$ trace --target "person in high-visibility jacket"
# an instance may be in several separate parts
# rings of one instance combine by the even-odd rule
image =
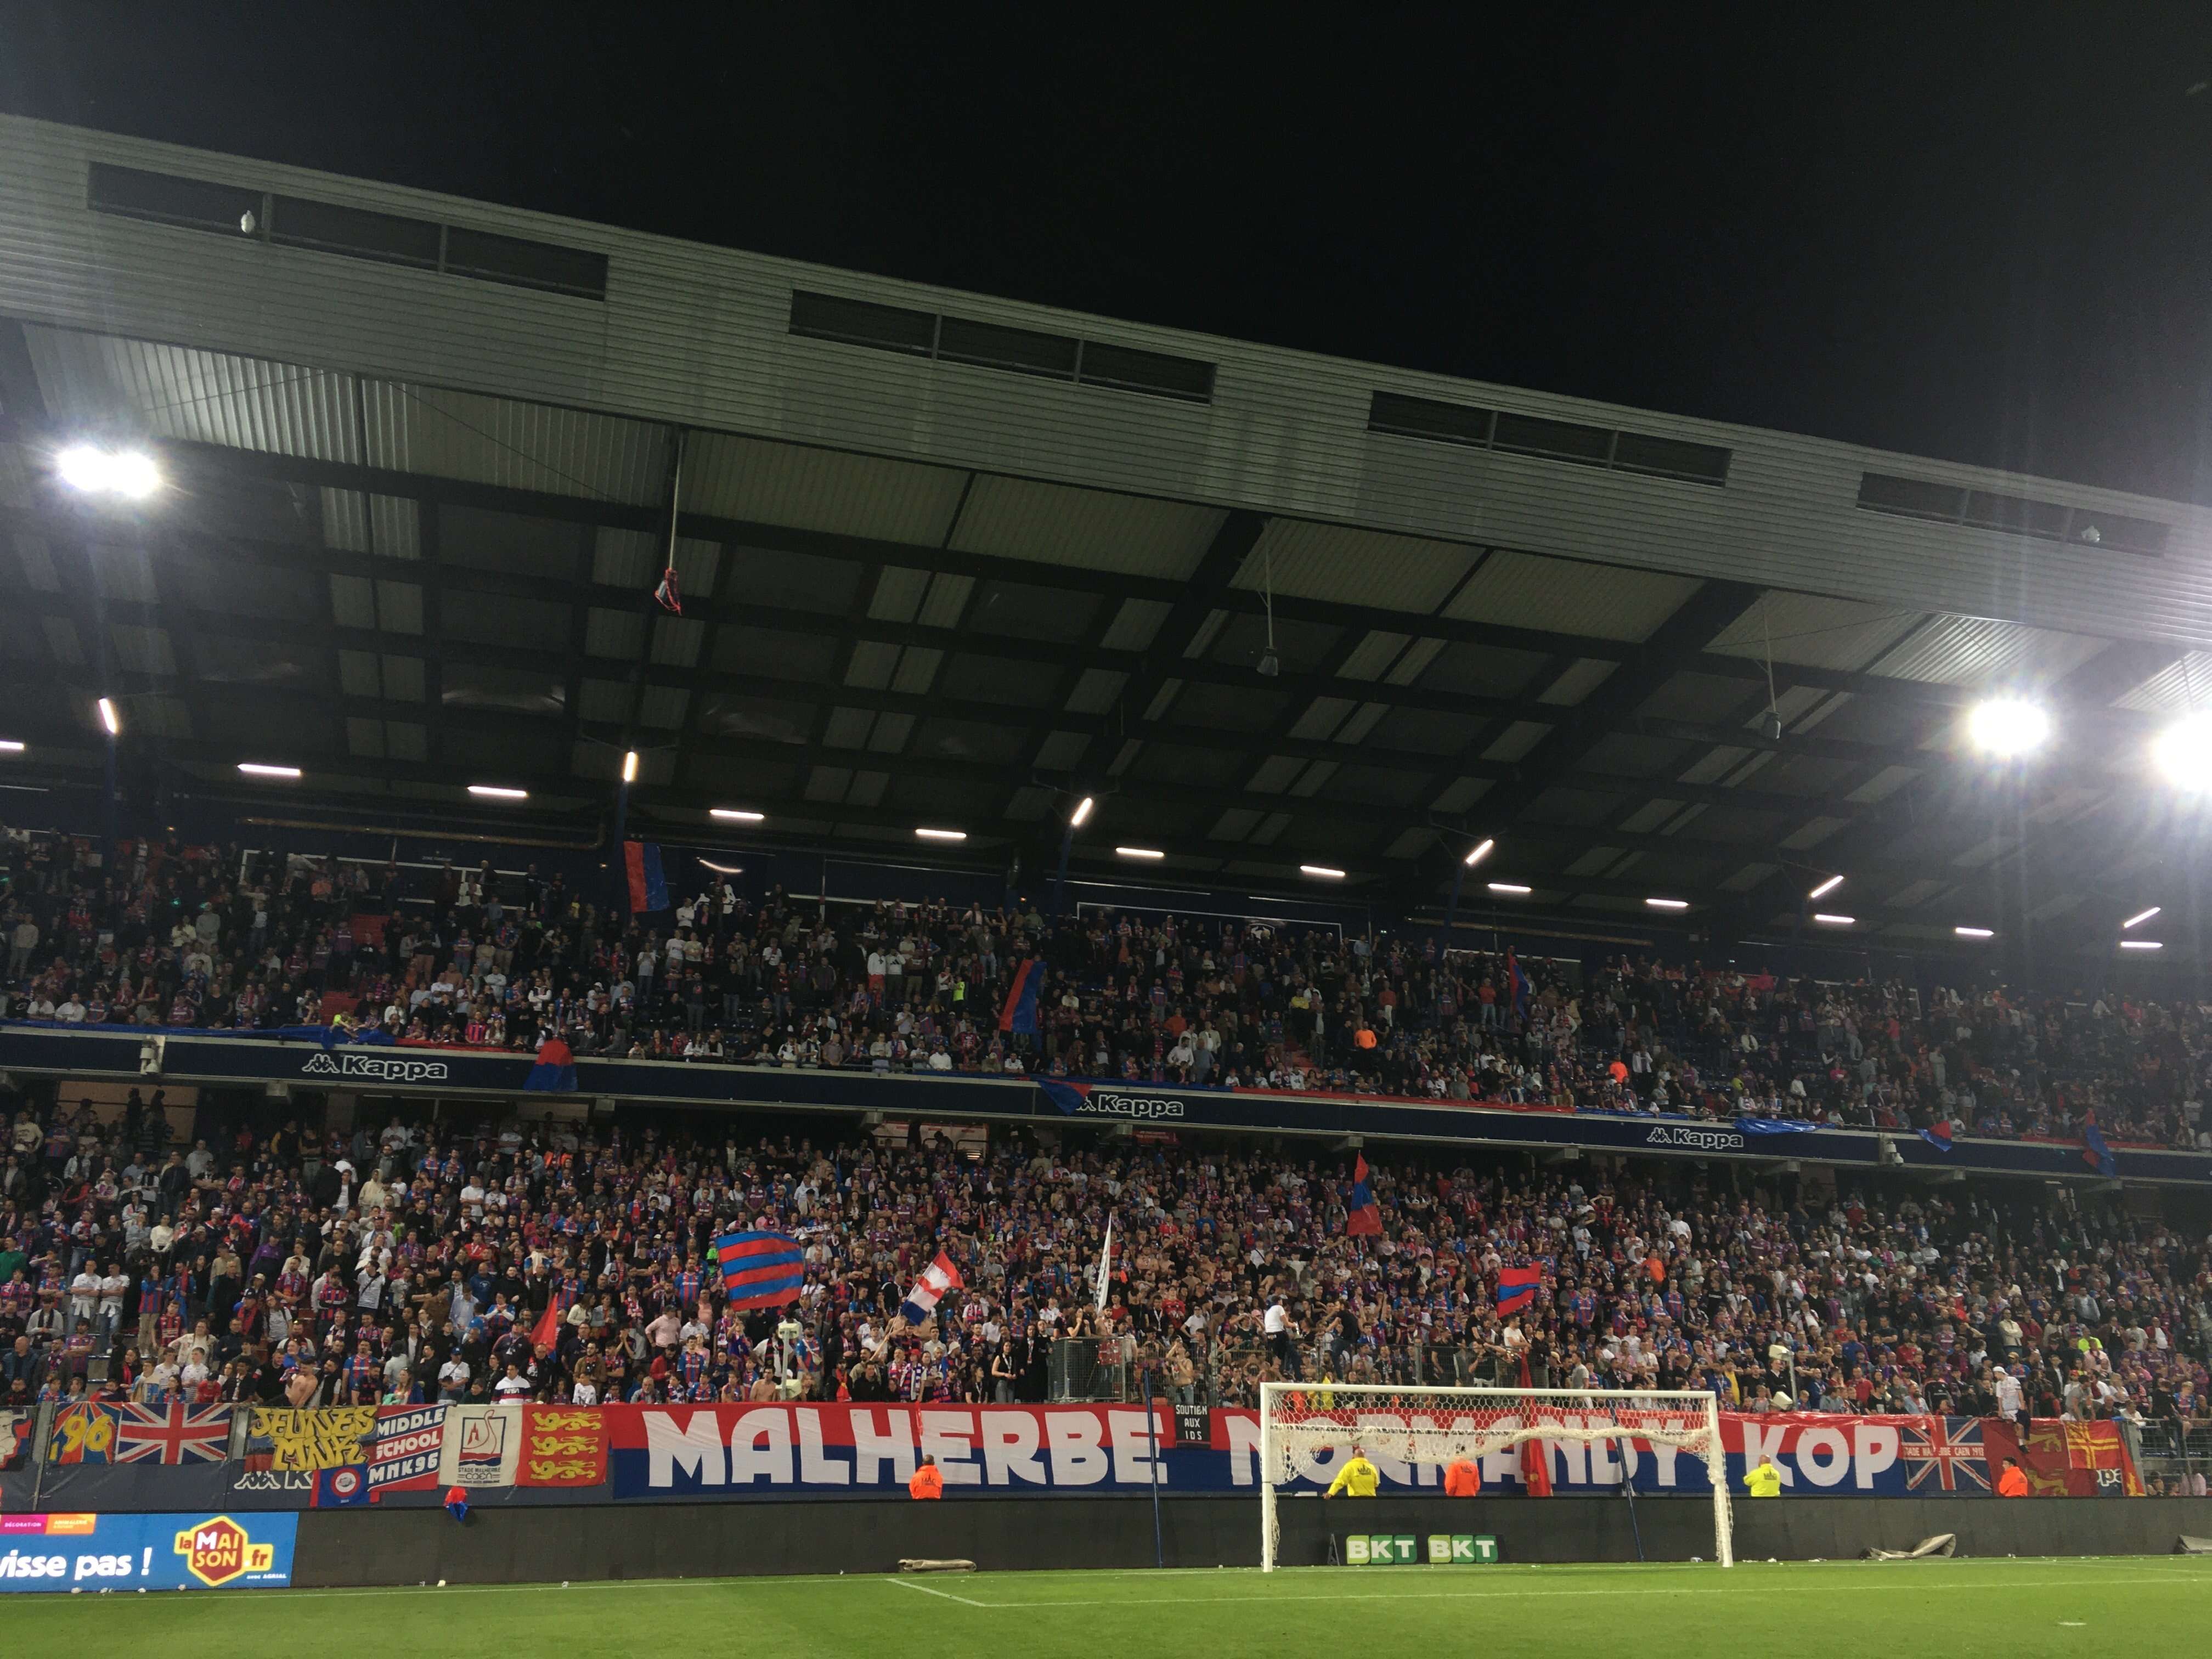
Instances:
[[[1996,1494],[2002,1498],[2026,1498],[2031,1493],[2027,1474],[2016,1459],[2007,1457],[1996,1485]]]
[[[920,1465],[908,1484],[910,1497],[918,1500],[934,1500],[942,1498],[944,1485],[941,1471],[935,1466],[933,1456],[925,1454],[921,1458]]]
[[[1744,1484],[1750,1496],[1754,1498],[1772,1498],[1779,1495],[1782,1485],[1782,1474],[1770,1456],[1762,1456],[1760,1462],[1744,1477]]]
[[[1449,1462],[1443,1471],[1443,1482],[1444,1495],[1452,1498],[1471,1498],[1480,1494],[1481,1479],[1479,1466],[1470,1459],[1462,1456]]]
[[[1363,1452],[1355,1447],[1351,1457],[1335,1477],[1324,1496],[1333,1498],[1342,1492],[1358,1498],[1371,1498],[1376,1495],[1379,1483],[1379,1471],[1374,1464],[1365,1458]]]

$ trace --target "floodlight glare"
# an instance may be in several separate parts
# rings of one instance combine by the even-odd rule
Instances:
[[[1095,806],[1095,799],[1085,795],[1074,809],[1069,819],[1070,828],[1080,828],[1086,823]]]
[[[1973,708],[1968,720],[1969,737],[1977,749],[1994,757],[2008,758],[2025,755],[2040,747],[2049,738],[2051,727],[2050,715],[2041,706],[2021,700],[2000,698],[1985,701]]]
[[[2153,757],[2171,784],[2193,793],[2212,789],[2212,710],[2202,710],[2186,715],[2173,722],[2157,736],[2152,745]]]
[[[118,495],[131,500],[143,499],[160,485],[160,474],[150,457],[139,451],[108,451],[91,445],[76,445],[62,451],[56,457],[56,469],[64,482],[82,493]]]

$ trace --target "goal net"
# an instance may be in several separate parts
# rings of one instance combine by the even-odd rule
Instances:
[[[1263,1571],[1279,1565],[1281,1498],[1324,1492],[1356,1450],[1378,1468],[1385,1494],[1441,1493],[1444,1468],[1464,1459],[1480,1471],[1484,1491],[1545,1494],[1556,1491],[1634,1498],[1639,1472],[1648,1468],[1671,1500],[1710,1498],[1714,1530],[1713,1560],[1733,1565],[1731,1518],[1717,1399],[1711,1391],[1608,1391],[1267,1382],[1261,1386],[1259,1437]]]

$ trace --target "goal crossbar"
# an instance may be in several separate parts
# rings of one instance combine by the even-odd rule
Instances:
[[[1278,1488],[1302,1477],[1325,1478],[1318,1462],[1355,1450],[1390,1463],[1438,1468],[1461,1459],[1475,1462],[1539,1441],[1547,1446],[1624,1443],[1623,1481],[1636,1444],[1686,1452],[1705,1463],[1714,1509],[1716,1561],[1733,1565],[1732,1527],[1717,1397],[1713,1392],[1634,1389],[1547,1389],[1515,1388],[1268,1382],[1261,1385],[1259,1448],[1263,1571],[1279,1565]]]

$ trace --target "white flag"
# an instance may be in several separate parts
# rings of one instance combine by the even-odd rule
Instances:
[[[1096,1274],[1095,1294],[1095,1307],[1102,1313],[1106,1310],[1113,1247],[1113,1218],[1110,1212]]]

